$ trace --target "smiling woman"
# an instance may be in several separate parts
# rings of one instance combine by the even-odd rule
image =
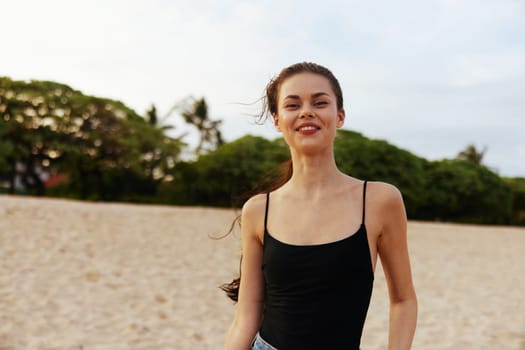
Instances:
[[[286,68],[267,86],[264,115],[270,114],[276,127],[282,134],[290,149],[291,167],[284,180],[252,197],[244,204],[241,216],[242,255],[241,264],[242,277],[222,287],[230,297],[238,302],[235,317],[225,339],[225,349],[347,349],[358,350],[371,295],[377,256],[381,258],[390,293],[390,316],[389,349],[410,349],[416,324],[417,302],[412,280],[407,245],[406,216],[403,201],[399,191],[391,185],[379,182],[367,182],[342,173],[335,163],[333,145],[337,129],[343,126],[345,119],[342,92],[338,81],[327,68],[313,63],[298,63]]]
[[[332,147],[335,136],[335,130],[343,125],[345,116],[344,108],[337,108],[337,100],[330,83],[325,77],[315,73],[303,72],[286,80],[281,84],[277,112],[272,115],[276,129],[280,131],[289,146],[293,156],[299,157],[303,154],[317,153],[319,147],[323,148],[323,152],[333,153]]]

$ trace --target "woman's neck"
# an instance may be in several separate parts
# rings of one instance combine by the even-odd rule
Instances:
[[[302,193],[305,197],[317,197],[323,194],[325,195],[330,192],[330,189],[338,187],[343,183],[346,176],[338,169],[332,151],[326,154],[306,155],[300,155],[292,153],[293,174],[286,186],[298,195]]]

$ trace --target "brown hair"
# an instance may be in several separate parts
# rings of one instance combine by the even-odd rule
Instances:
[[[294,75],[306,72],[318,74],[328,79],[335,94],[338,110],[343,109],[343,99],[342,90],[338,81],[330,70],[318,64],[309,62],[302,62],[291,65],[285,68],[267,84],[263,98],[263,107],[258,119],[258,123],[264,123],[269,116],[273,116],[277,113],[278,107],[278,100],[279,90],[283,82]],[[278,176],[270,176],[268,180],[264,181],[253,190],[245,194],[241,197],[243,201],[257,194],[271,192],[284,185],[292,177],[293,169],[291,160],[288,160],[280,166],[277,172],[273,172]],[[219,288],[223,290],[230,299],[237,302],[241,276],[239,271],[239,277],[234,279],[232,282],[223,284]],[[232,231],[236,223],[240,223],[240,215],[233,222],[228,233]],[[242,261],[242,254],[240,260]]]

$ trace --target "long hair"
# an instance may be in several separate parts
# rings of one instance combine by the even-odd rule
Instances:
[[[235,202],[244,202],[248,199],[257,194],[271,192],[282,186],[292,177],[293,169],[291,160],[287,160],[278,167],[276,171],[272,172],[274,175],[269,176],[254,189],[241,195],[235,199]],[[222,284],[219,288],[223,290],[229,298],[236,302],[238,299],[238,294],[240,285],[241,273],[242,254],[241,254],[239,266],[239,277],[235,278],[231,282]],[[241,224],[241,215],[238,215],[234,220],[231,225],[227,235],[232,232],[236,224]]]
[[[338,81],[329,69],[315,63],[307,62],[300,62],[282,69],[280,73],[268,83],[265,89],[265,94],[263,98],[263,107],[258,119],[261,124],[270,116],[272,117],[276,115],[278,110],[278,97],[280,87],[285,80],[297,74],[306,72],[318,74],[328,79],[335,94],[337,101],[337,110],[343,109],[343,99],[342,90]],[[238,202],[243,202],[255,195],[258,194],[271,192],[279,188],[289,181],[293,173],[293,167],[291,159],[282,164],[273,175],[266,178],[252,190],[237,198]],[[239,266],[239,277],[235,278],[232,282],[222,284],[219,288],[223,290],[230,299],[237,302],[241,278],[241,269]],[[237,223],[241,224],[239,215],[234,220],[227,234],[231,233]],[[242,263],[242,255],[241,253],[240,264]]]

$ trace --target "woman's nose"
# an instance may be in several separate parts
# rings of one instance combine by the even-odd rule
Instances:
[[[300,118],[312,117],[314,116],[313,113],[309,107],[303,107],[300,114]]]

